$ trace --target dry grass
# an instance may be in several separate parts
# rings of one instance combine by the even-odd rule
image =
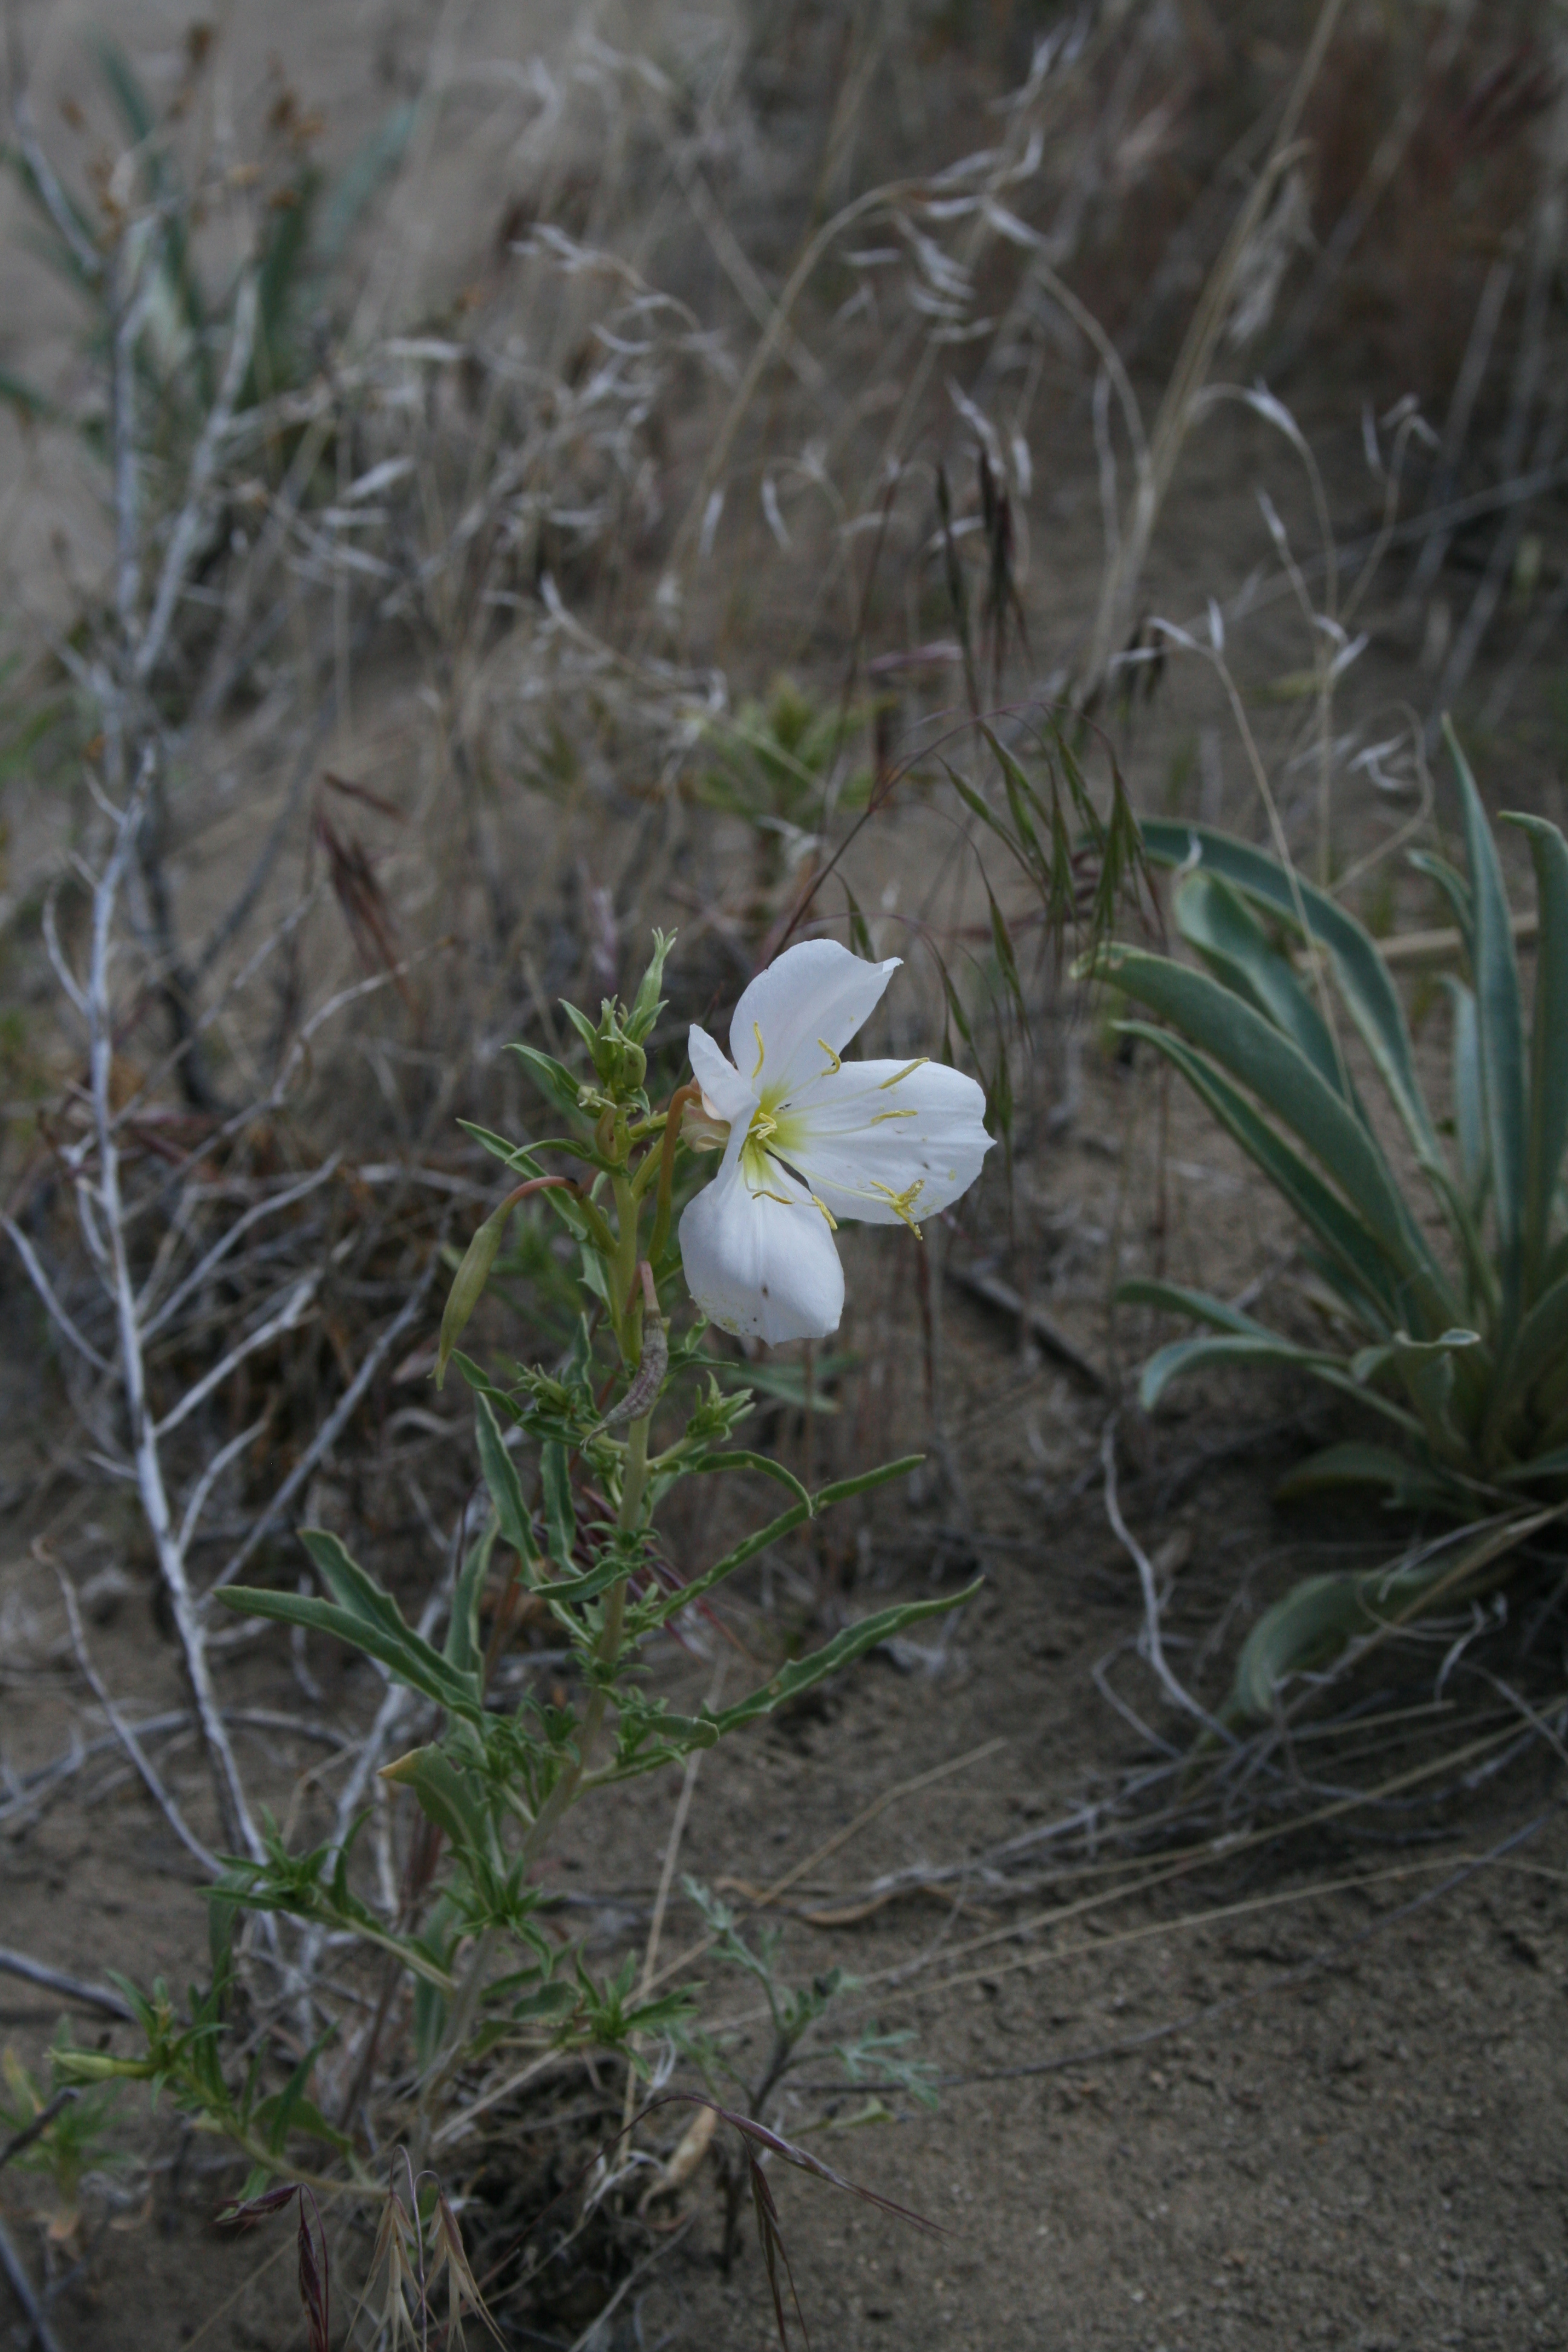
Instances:
[[[1510,797],[1555,808],[1561,741],[1550,678],[1568,587],[1561,271],[1568,87],[1529,9],[1458,9],[1394,36],[1352,5],[948,11],[865,5],[595,25],[532,60],[470,47],[444,23],[412,86],[317,184],[307,59],[226,100],[222,43],[192,50],[141,130],[114,74],[33,92],[20,18],[10,61],[15,171],[51,234],[73,340],[42,382],[20,331],[0,351],[22,461],[41,450],[91,521],[71,555],[18,583],[0,683],[0,769],[7,799],[4,1182],[12,1318],[68,1409],[46,1456],[18,1445],[4,1474],[16,1537],[62,1592],[94,1738],[8,1778],[0,1821],[27,1825],[117,1753],[195,1862],[261,1850],[264,1803],[338,1845],[367,1806],[366,1892],[407,1916],[428,1862],[375,1773],[412,1730],[406,1693],[347,1703],[299,1644],[296,1706],[253,1762],[239,1686],[251,1631],[219,1630],[212,1596],[234,1580],[295,1581],[302,1518],[351,1530],[424,1623],[439,1622],[476,1475],[465,1419],[426,1387],[437,1298],[492,1183],[458,1119],[523,1135],[540,1115],[505,1042],[563,1052],[560,997],[592,1002],[635,979],[656,920],[681,932],[654,1064],[666,1092],[681,1076],[684,1030],[812,924],[912,965],[893,1050],[952,1051],[983,1075],[1009,1163],[910,1271],[868,1256],[852,1359],[784,1366],[765,1442],[816,1479],[925,1441],[945,1556],[985,1555],[984,1455],[952,1380],[942,1272],[981,1283],[1106,1400],[1053,1508],[1105,1507],[1143,1599],[1099,1680],[1142,1752],[1068,1815],[997,1843],[966,1837],[916,1872],[827,1881],[838,1839],[775,1883],[753,1853],[732,1863],[755,1918],[798,1882],[824,1923],[954,1887],[1005,1916],[859,1996],[869,2028],[907,1984],[960,1985],[979,1951],[1148,1894],[1214,1852],[1426,1821],[1560,1727],[1561,1703],[1468,1617],[1407,1641],[1384,1685],[1304,1693],[1259,1737],[1193,1759],[1191,1715],[1210,1719],[1227,1633],[1171,1665],[1166,1521],[1182,1475],[1119,1402],[1143,1337],[1123,1316],[1068,1339],[1037,1268],[1081,1246],[1102,1301],[1121,1264],[1168,1255],[1165,1097],[1131,1122],[1100,1243],[1049,1231],[1037,1182],[1103,1045],[1061,971],[1064,925],[1158,920],[1135,876],[1096,901],[1120,796],[1271,835],[1384,929],[1435,915],[1396,853],[1436,824],[1428,754],[1438,711],[1468,704],[1480,756],[1510,755]],[[319,2075],[355,2132],[398,2114],[401,2022],[339,1955],[250,1933],[244,1955],[251,2046],[272,2055],[326,2016],[342,2031]],[[542,2263],[591,2228],[624,2282],[647,2167],[636,2154],[584,2199],[552,2156],[484,2191]],[[488,2113],[549,2115],[584,2163],[626,2116],[628,2087],[564,2065],[528,2090],[512,2054],[456,2085],[437,2150]],[[183,1702],[149,1716],[93,1659],[104,1576],[150,1569],[183,1659]],[[834,1549],[788,1556],[738,1622],[754,1652],[847,1605],[874,1533],[868,1518]],[[518,1247],[493,1343],[546,1358],[563,1345],[574,1294],[541,1226]],[[638,1958],[648,1989],[697,1956],[658,1957],[679,1832]],[[562,1661],[522,1627],[505,1673],[545,1686]],[[195,1800],[175,1795],[168,1759],[194,1735],[211,1769]],[[1235,469],[1268,488],[1256,522],[1223,496]],[[706,1549],[725,1529],[690,1514],[669,1540]],[[1030,838],[1002,753],[1039,792]]]

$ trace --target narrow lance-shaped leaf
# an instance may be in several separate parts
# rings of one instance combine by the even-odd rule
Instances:
[[[1184,1039],[1141,1021],[1118,1024],[1127,1034],[1141,1036],[1177,1067],[1239,1144],[1331,1255],[1340,1276],[1351,1285],[1356,1314],[1381,1335],[1396,1317],[1397,1277],[1369,1232],[1299,1153],[1266,1122],[1235,1087]]]
[[[470,1548],[455,1584],[444,1654],[458,1673],[479,1676],[484,1653],[479,1638],[479,1607],[490,1563],[500,1525],[493,1513],[480,1537]]]
[[[1193,862],[1218,875],[1275,914],[1289,929],[1299,933],[1303,917],[1310,935],[1331,956],[1342,996],[1372,1055],[1425,1169],[1443,1163],[1442,1149],[1416,1077],[1408,1028],[1392,976],[1367,930],[1332,898],[1251,845],[1210,827],[1188,822],[1150,819],[1142,827],[1145,854],[1156,864],[1182,866]]]
[[[1381,1247],[1416,1292],[1425,1316],[1442,1326],[1455,1319],[1447,1281],[1416,1227],[1376,1141],[1293,1043],[1213,978],[1143,950],[1111,945],[1097,959],[1097,973],[1150,1004],[1261,1098],[1296,1134],[1352,1202]]]
[[[1510,1328],[1518,1313],[1526,1185],[1524,1023],[1510,911],[1492,836],[1475,782],[1450,723],[1445,719],[1445,733],[1458,781],[1475,910],[1474,971],[1479,1053],[1493,1201],[1502,1272],[1505,1328]]]
[[[237,1612],[321,1631],[378,1659],[397,1679],[453,1711],[476,1719],[483,1714],[476,1676],[459,1672],[405,1622],[393,1599],[353,1560],[339,1538],[322,1530],[301,1530],[301,1539],[332,1598],[230,1586],[217,1595],[223,1604]]]
[[[1454,1122],[1463,1190],[1473,1215],[1479,1215],[1487,1181],[1488,1168],[1476,1009],[1473,992],[1460,982],[1450,977],[1446,982],[1453,1016],[1452,1064]]]
[[[1539,919],[1531,1043],[1523,1245],[1523,1280],[1526,1301],[1537,1290],[1550,1242],[1552,1210],[1568,1134],[1568,845],[1557,826],[1532,815],[1510,815],[1505,820],[1526,832],[1534,866]]]
[[[673,1717],[661,1718],[661,1727],[697,1744],[711,1745],[744,1723],[763,1716],[837,1673],[871,1649],[927,1618],[945,1614],[969,1601],[981,1588],[981,1579],[957,1593],[891,1607],[847,1628],[819,1650],[790,1662],[766,1683],[731,1707],[694,1718]]]
[[[519,1473],[508,1449],[490,1397],[481,1389],[475,1391],[475,1427],[481,1470],[496,1513],[501,1539],[530,1564],[538,1557]]]
[[[1175,909],[1178,929],[1212,971],[1296,1044],[1326,1083],[1358,1111],[1339,1050],[1321,1014],[1287,961],[1273,948],[1239,893],[1218,878],[1199,871],[1187,879],[1177,893]]]
[[[1278,1689],[1290,1675],[1334,1661],[1352,1640],[1383,1634],[1440,1600],[1462,1594],[1494,1561],[1560,1513],[1554,1510],[1522,1513],[1493,1522],[1455,1543],[1373,1571],[1318,1576],[1305,1580],[1259,1620],[1243,1646],[1226,1713],[1234,1719],[1267,1720],[1274,1708]]]
[[[568,1448],[558,1441],[549,1440],[541,1447],[545,1520],[552,1557],[560,1570],[570,1571],[576,1543],[576,1519],[572,1493]]]

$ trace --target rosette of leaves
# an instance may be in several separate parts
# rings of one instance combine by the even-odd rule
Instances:
[[[695,780],[695,794],[705,805],[745,819],[757,836],[761,882],[771,887],[812,847],[830,795],[839,809],[864,809],[869,798],[873,781],[870,768],[858,766],[834,782],[841,753],[871,722],[886,703],[860,701],[849,707],[816,700],[785,675],[775,681],[766,701],[747,701],[732,718],[711,723],[707,734],[714,756]]]
[[[1331,897],[1251,845],[1197,824],[1152,821],[1142,830],[1150,860],[1178,871],[1174,918],[1195,963],[1114,944],[1095,957],[1094,973],[1156,1017],[1121,1024],[1171,1063],[1301,1221],[1307,1297],[1321,1323],[1311,1342],[1289,1337],[1212,1294],[1141,1278],[1118,1294],[1201,1327],[1157,1349],[1143,1368],[1140,1398],[1152,1410],[1173,1381],[1206,1364],[1275,1364],[1302,1370],[1358,1404],[1370,1433],[1318,1452],[1285,1481],[1289,1494],[1357,1486],[1474,1526],[1416,1565],[1310,1580],[1262,1619],[1244,1649],[1232,1705],[1242,1714],[1266,1713],[1284,1676],[1499,1574],[1498,1561],[1523,1534],[1568,1506],[1568,1223],[1561,1181],[1568,1104],[1568,842],[1543,818],[1514,814],[1533,859],[1540,919],[1533,1006],[1528,1022],[1498,852],[1470,770],[1450,729],[1468,872],[1429,856],[1420,862],[1451,901],[1468,971],[1452,982],[1451,1105],[1440,1119],[1424,1095],[1392,971],[1367,930]],[[1408,1192],[1377,1132],[1360,1072],[1387,1097],[1422,1188]]]

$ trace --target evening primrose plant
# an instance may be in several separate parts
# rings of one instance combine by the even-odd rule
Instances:
[[[784,1465],[737,1442],[752,1395],[723,1390],[703,1343],[708,1320],[771,1340],[832,1331],[845,1295],[832,1230],[841,1217],[904,1223],[944,1206],[973,1180],[987,1147],[978,1085],[926,1061],[846,1063],[843,1051],[879,1002],[897,964],[870,964],[827,940],[793,946],[743,992],[731,1031],[734,1064],[698,1028],[690,1036],[695,1077],[656,1109],[645,1086],[668,941],[656,932],[653,959],[629,1007],[606,999],[596,1020],[564,1007],[587,1052],[584,1077],[532,1046],[517,1046],[563,1131],[528,1144],[470,1129],[518,1181],[476,1233],[458,1267],[441,1325],[437,1380],[455,1366],[472,1393],[484,1511],[455,1578],[444,1643],[426,1639],[333,1533],[303,1532],[320,1593],[231,1587],[220,1596],[231,1610],[327,1635],[361,1652],[431,1707],[429,1736],[382,1769],[439,1832],[439,1864],[412,1915],[378,1909],[356,1883],[353,1842],[300,1853],[270,1830],[265,1859],[231,1862],[213,1892],[215,1986],[229,1983],[231,1932],[239,1914],[258,1913],[392,1956],[407,1979],[415,2084],[401,2125],[420,2164],[465,2068],[494,2046],[612,2050],[633,2067],[691,2012],[687,1994],[637,1998],[628,1971],[601,1979],[544,1911],[539,1865],[572,1810],[633,1777],[682,1762],[928,1616],[956,1604],[950,1596],[880,1610],[785,1665],[731,1706],[682,1715],[647,1689],[642,1661],[650,1638],[693,1610],[745,1563],[825,1509],[906,1475],[916,1456],[809,1492]],[[247,2198],[276,2170],[300,2174],[292,2141],[326,2139],[353,2168],[356,2151],[309,2103],[311,2052],[281,2100],[229,2084],[221,2061],[225,2028],[205,1995],[187,2027],[160,1990],[142,2014],[149,2053],[135,2062],[74,2053],[77,2078],[135,2073],[165,2084],[197,2120],[239,2142],[256,2165]],[[547,1201],[576,1255],[581,1307],[564,1360],[488,1371],[459,1347],[518,1206],[534,1196]],[[717,1559],[700,1565],[674,1556],[658,1531],[659,1508],[680,1479],[755,1472],[786,1489],[784,1508]],[[513,1625],[544,1611],[574,1666],[573,1698],[530,1689],[504,1704],[493,1674]],[[721,1150],[719,1171],[675,1222],[677,1161],[691,1147]]]

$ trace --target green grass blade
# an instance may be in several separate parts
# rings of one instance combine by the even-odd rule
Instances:
[[[1525,832],[1534,865],[1539,918],[1531,1062],[1522,1279],[1526,1302],[1537,1289],[1549,1246],[1552,1209],[1568,1130],[1568,845],[1557,826],[1531,815],[1510,815],[1504,820]]]
[[[1251,845],[1212,828],[1185,821],[1147,820],[1142,828],[1146,855],[1156,864],[1195,866],[1218,875],[1299,934],[1298,895],[1309,932],[1331,958],[1342,997],[1376,1066],[1424,1167],[1442,1163],[1442,1149],[1415,1076],[1409,1030],[1392,977],[1366,929],[1327,894],[1298,877],[1294,881],[1277,862]]]
[[[1458,781],[1475,909],[1474,979],[1481,1087],[1500,1259],[1505,1329],[1518,1314],[1526,1187],[1525,1082],[1526,1055],[1523,1014],[1510,911],[1492,836],[1475,782],[1449,721],[1444,719],[1445,734]]]
[[[313,255],[316,267],[324,273],[335,268],[353,229],[382,184],[398,166],[415,126],[418,110],[414,102],[403,101],[393,105],[374,130],[344,167],[321,210]]]

